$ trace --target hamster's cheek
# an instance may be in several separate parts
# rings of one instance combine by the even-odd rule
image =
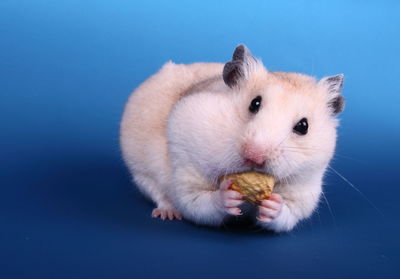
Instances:
[[[312,171],[316,168],[325,168],[332,156],[335,145],[335,131],[333,126],[325,124],[322,122],[310,121],[311,125],[313,125],[307,134],[303,136],[294,136],[283,145],[288,147],[284,148],[283,154],[286,158],[282,161],[287,161],[291,174],[300,174],[308,171]]]
[[[229,97],[223,94],[202,92],[185,97],[175,107],[169,121],[168,130],[168,136],[173,146],[172,149],[180,154],[184,153],[186,158],[204,173],[215,173],[216,169],[228,169],[232,168],[232,164],[236,164],[238,160],[237,138],[239,138],[240,122],[235,114],[235,110]]]
[[[270,165],[272,173],[276,175],[279,178],[290,176],[296,173],[299,165],[303,164],[303,160],[299,158],[298,154],[294,154],[296,153],[289,151],[291,152],[283,152],[281,156],[274,161]]]

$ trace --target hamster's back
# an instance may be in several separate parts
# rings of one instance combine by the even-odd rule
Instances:
[[[224,64],[214,63],[196,63],[187,65],[168,62],[155,74],[139,86],[131,95],[126,105],[121,124],[120,137],[120,141],[123,157],[131,172],[135,173],[143,171],[150,172],[155,172],[151,175],[159,177],[167,175],[168,164],[167,143],[165,132],[168,117],[174,105],[185,92],[197,83],[210,78],[221,75]]]

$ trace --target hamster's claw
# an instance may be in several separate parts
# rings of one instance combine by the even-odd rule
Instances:
[[[220,195],[223,207],[228,214],[236,216],[241,215],[242,215],[242,213],[238,206],[243,203],[243,197],[239,192],[232,190],[229,189],[232,183],[230,180],[225,179],[221,182],[220,187]]]
[[[166,220],[167,219],[171,220],[175,219],[182,220],[182,215],[177,210],[169,208],[154,208],[151,215],[154,218],[160,217],[162,220]]]
[[[261,201],[261,203],[259,207],[259,216],[256,218],[261,222],[270,222],[279,216],[281,212],[283,203],[283,199],[280,194],[273,193],[270,197],[269,199]]]

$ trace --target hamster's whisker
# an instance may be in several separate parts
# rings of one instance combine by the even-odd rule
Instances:
[[[235,154],[229,153],[230,154],[226,154],[224,158],[222,159],[218,165],[217,169],[219,170],[224,166],[225,166],[228,161],[229,168],[224,168],[224,173],[221,175],[224,176],[234,172],[236,167],[240,165],[240,161],[235,156]],[[218,184],[218,180],[219,178],[218,174],[214,176],[213,180],[213,184],[216,185]]]
[[[312,147],[298,146],[290,146],[286,145],[285,147],[289,148],[304,149],[309,149],[320,150],[320,148]]]
[[[322,225],[322,223],[320,213],[320,208],[318,205],[315,210],[315,211],[317,214],[320,226]],[[320,198],[319,201],[318,203],[320,203]]]
[[[321,194],[324,199],[327,206],[328,210],[329,211],[332,218],[335,229],[337,229],[336,220],[329,202],[324,192],[325,191],[321,191]]]
[[[324,151],[320,150],[307,149],[295,148],[287,148],[283,147],[282,149],[285,151],[290,152],[295,152],[304,154],[306,153],[310,154],[321,153],[325,153]]]
[[[299,153],[304,154],[304,151],[302,150],[295,150],[287,149],[289,150],[284,150],[288,152]]]
[[[306,150],[323,152],[327,152],[326,150],[314,148],[304,147],[298,147],[286,146],[281,147],[285,150],[289,151],[294,150]],[[342,153],[335,152],[334,155],[334,157],[338,157],[354,161],[360,163],[366,163],[365,161],[361,160],[360,160],[356,158],[341,154]]]
[[[284,146],[281,148],[288,149],[304,150],[318,151],[322,151],[326,152],[326,150],[316,148],[304,147],[296,147],[288,146]]]
[[[334,155],[336,157],[340,157],[346,159],[351,160],[356,162],[365,164],[366,162],[355,158],[343,155],[336,152]]]
[[[292,133],[288,133],[286,137],[282,138],[284,139],[275,147],[278,148],[291,134]]]
[[[365,199],[383,218],[384,216],[384,215],[380,209],[373,203],[367,198],[368,197],[352,183],[335,169],[332,167],[328,165],[328,168],[331,170],[344,181],[349,185]]]
[[[289,175],[285,175],[285,177],[283,179],[285,183],[285,184],[289,184],[292,180],[292,182],[296,180],[295,178]],[[288,167],[284,169],[293,169],[293,165],[290,161],[289,163],[289,160],[284,156],[282,157],[284,161],[287,166]]]
[[[311,191],[309,192],[310,194],[313,198],[314,199],[318,200],[318,205],[315,209],[314,212],[317,214],[319,222],[320,227],[322,225],[320,213],[320,207],[319,205],[321,201],[320,196],[315,193]],[[314,222],[311,222],[311,225],[314,226]]]

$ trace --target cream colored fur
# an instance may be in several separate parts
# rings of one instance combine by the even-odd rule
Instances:
[[[169,62],[157,73],[142,84],[131,96],[126,106],[121,125],[121,146],[124,159],[134,178],[135,183],[141,191],[153,201],[160,210],[171,210],[196,223],[210,225],[220,225],[229,214],[227,210],[225,196],[227,192],[222,192],[217,182],[218,177],[226,173],[233,173],[249,170],[248,166],[244,165],[241,150],[245,144],[255,146],[269,158],[266,167],[258,170],[273,174],[277,178],[276,193],[282,195],[283,201],[274,218],[259,221],[260,225],[278,232],[291,230],[299,221],[310,216],[317,205],[320,197],[323,174],[333,154],[335,146],[337,120],[333,116],[327,104],[333,97],[325,80],[317,81],[313,78],[302,74],[271,72],[267,71],[260,61],[252,59],[242,82],[234,88],[230,88],[224,84],[221,76],[224,64],[208,63],[197,63],[189,65],[179,65]],[[310,125],[308,135],[300,136],[292,132],[292,127],[303,117],[307,117]],[[262,96],[262,107],[256,115],[251,115],[248,110],[249,104],[256,95]]]

